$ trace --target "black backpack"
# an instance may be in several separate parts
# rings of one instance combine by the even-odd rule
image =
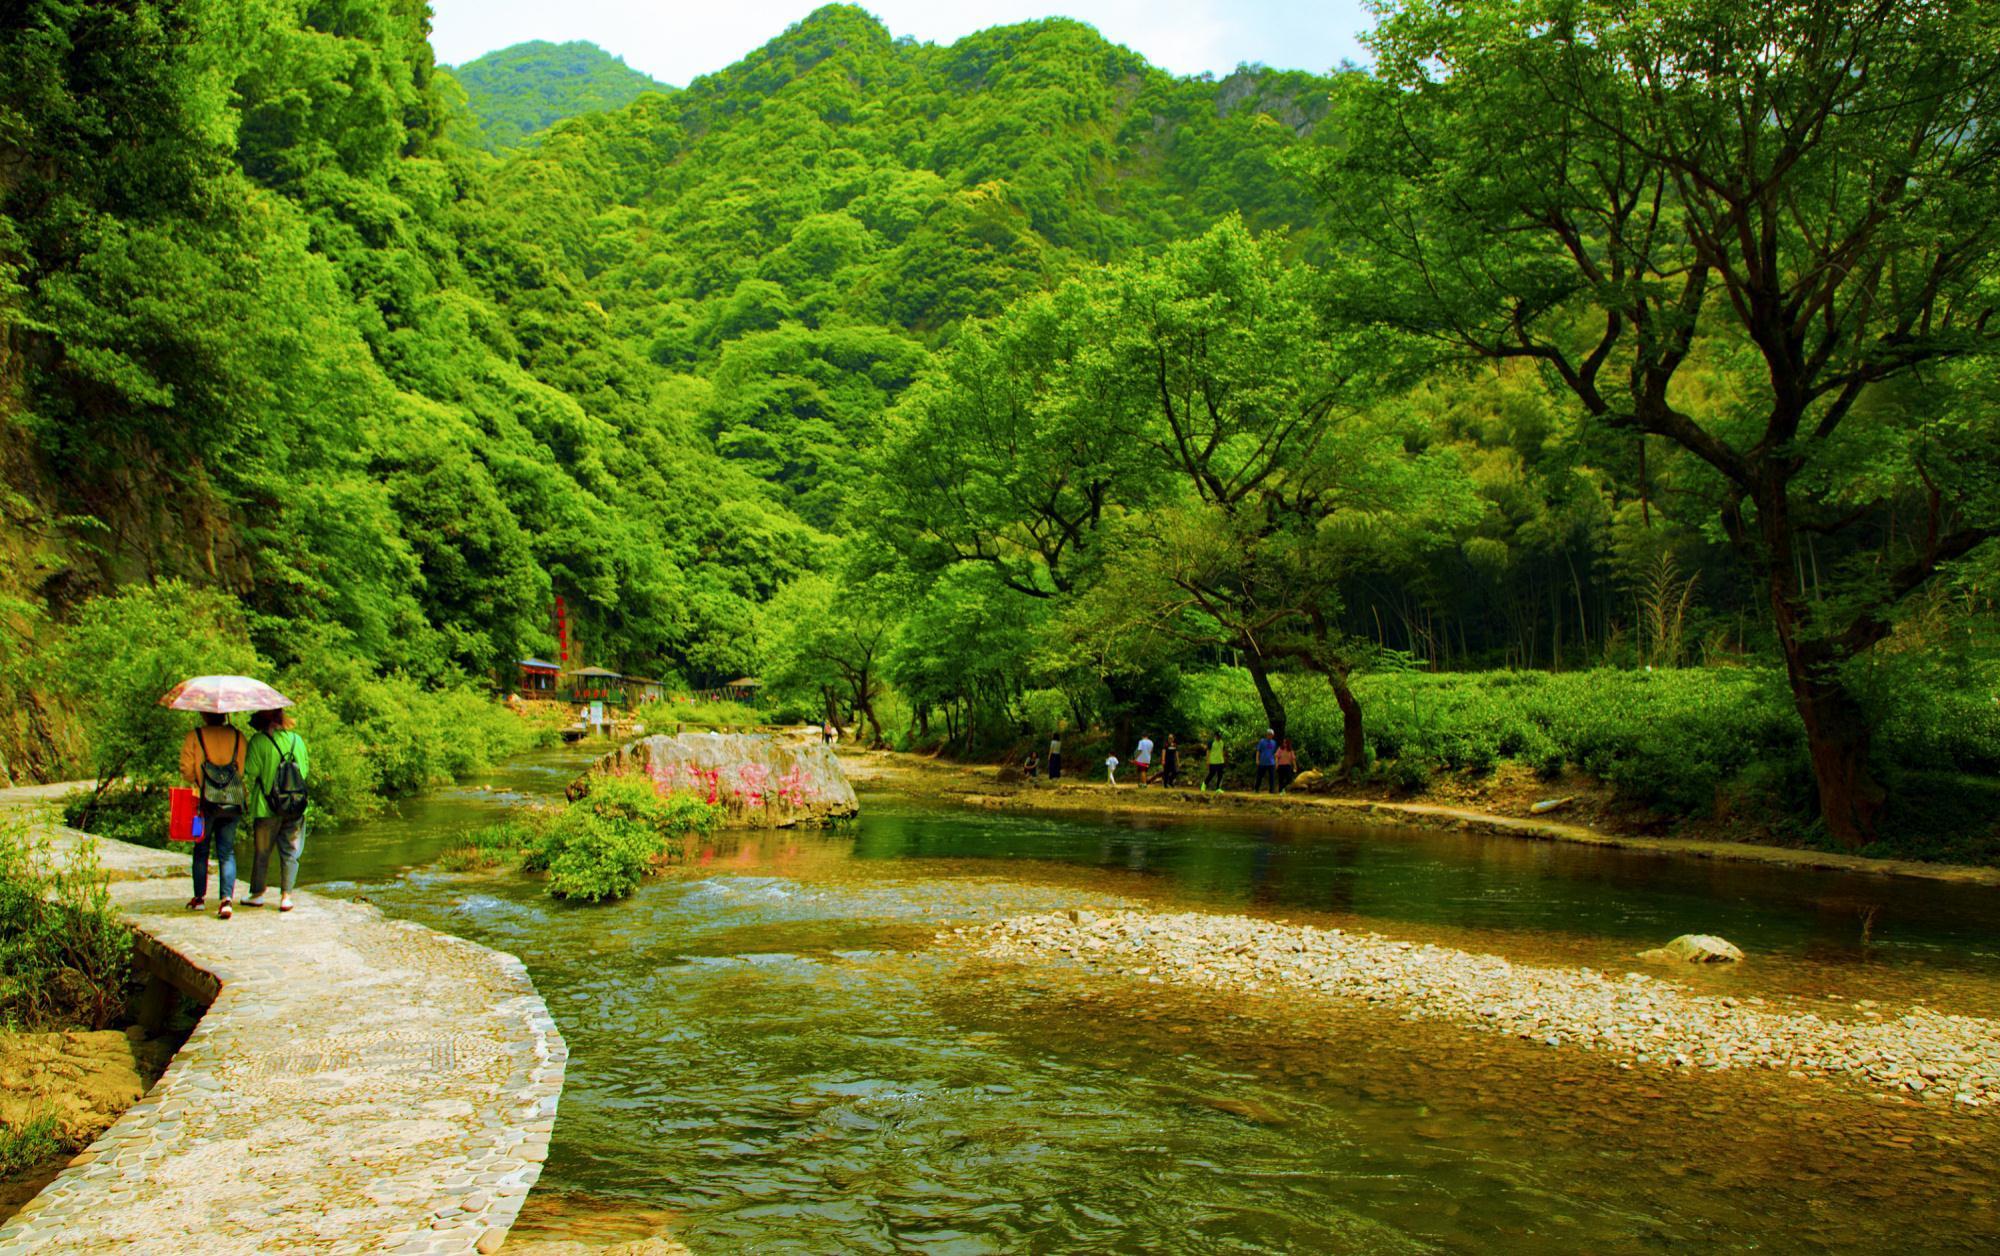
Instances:
[[[292,744],[294,749],[288,752],[267,733],[266,737],[279,755],[279,761],[265,795],[268,808],[272,815],[281,819],[294,819],[304,814],[309,804],[309,792],[306,777],[295,758],[296,739]]]
[[[241,733],[232,727],[233,741],[230,756],[220,765],[209,760],[207,740],[198,732],[196,737],[201,759],[198,783],[200,809],[204,817],[221,822],[239,818],[245,809],[245,790],[241,771],[236,762],[236,747],[241,743]]]

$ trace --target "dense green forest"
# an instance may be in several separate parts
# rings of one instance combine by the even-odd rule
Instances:
[[[494,153],[521,146],[529,137],[562,120],[583,114],[613,110],[629,104],[643,92],[672,90],[586,40],[560,44],[532,41],[492,52],[450,70],[450,76],[463,90],[469,111],[463,116],[469,141]]]
[[[897,39],[859,8],[828,6],[721,72],[608,109],[580,87],[605,68],[531,46],[439,71],[418,0],[33,0],[0,19],[0,586],[8,758],[35,774],[144,740],[104,724],[154,673],[132,668],[116,695],[79,644],[206,633],[365,724],[420,698],[504,680],[513,658],[552,649],[552,602],[565,599],[583,659],[699,685],[758,672],[790,714],[859,719],[870,736],[978,754],[1068,729],[1296,733],[1311,763],[1404,786],[1507,759],[1594,774],[1668,817],[1735,816],[1856,847],[2000,850],[2000,667],[1995,650],[2000,424],[1994,396],[2000,18],[1979,4],[1797,0],[1754,8],[1713,0],[1401,0],[1381,16],[1372,72],[1175,78],[1072,20],[1001,26],[942,47]]]

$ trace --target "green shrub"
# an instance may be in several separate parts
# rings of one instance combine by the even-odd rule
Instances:
[[[466,845],[447,855],[460,870],[492,866],[516,857],[523,871],[549,873],[549,892],[557,898],[599,902],[629,895],[658,860],[683,856],[685,837],[717,826],[722,810],[692,795],[675,794],[662,798],[648,777],[627,774],[593,777],[591,793],[564,808],[535,809],[467,834]]]
[[[169,804],[166,790],[162,788],[134,788],[113,786],[100,795],[93,789],[73,791],[61,800],[61,815],[66,825],[106,837],[147,847],[164,848],[169,847],[168,832]]]
[[[155,586],[130,586],[115,596],[97,597],[84,604],[55,651],[55,682],[79,713],[97,776],[128,776],[143,786],[179,784],[178,759],[181,742],[198,717],[159,706],[160,696],[193,675],[224,673],[262,674],[263,666],[249,642],[238,603],[219,594],[171,581]]]
[[[654,860],[665,853],[666,835],[642,825],[612,822],[584,807],[570,808],[548,833],[547,860],[550,893],[557,898],[588,901],[622,898],[635,890]]]
[[[1403,756],[1378,764],[1378,775],[1390,788],[1400,793],[1412,794],[1421,792],[1429,786],[1433,775],[1432,765],[1429,761],[1417,756]]]
[[[642,708],[640,719],[648,725],[649,731],[669,731],[674,723],[699,728],[749,728],[771,722],[771,713],[749,705],[729,701],[695,702],[671,701]]]
[[[17,817],[0,816],[0,1023],[24,1030],[109,1028],[122,1012],[130,967],[132,936],[113,913],[104,876],[87,844],[62,854],[49,831],[32,828]]]

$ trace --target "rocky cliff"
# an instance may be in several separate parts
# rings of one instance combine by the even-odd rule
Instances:
[[[769,735],[696,733],[647,736],[605,754],[567,790],[572,801],[587,794],[593,777],[609,773],[644,773],[664,792],[689,792],[723,806],[725,827],[750,828],[824,824],[858,814],[858,801],[835,754],[819,743],[782,741]]]

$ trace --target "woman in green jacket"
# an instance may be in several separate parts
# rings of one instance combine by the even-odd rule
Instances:
[[[305,835],[309,757],[305,741],[291,727],[291,720],[282,709],[255,713],[250,722],[253,729],[244,772],[248,788],[248,815],[253,827],[253,849],[250,874],[250,896],[241,904],[246,907],[263,907],[269,860],[275,847],[280,861],[280,912],[293,910],[292,894]]]

